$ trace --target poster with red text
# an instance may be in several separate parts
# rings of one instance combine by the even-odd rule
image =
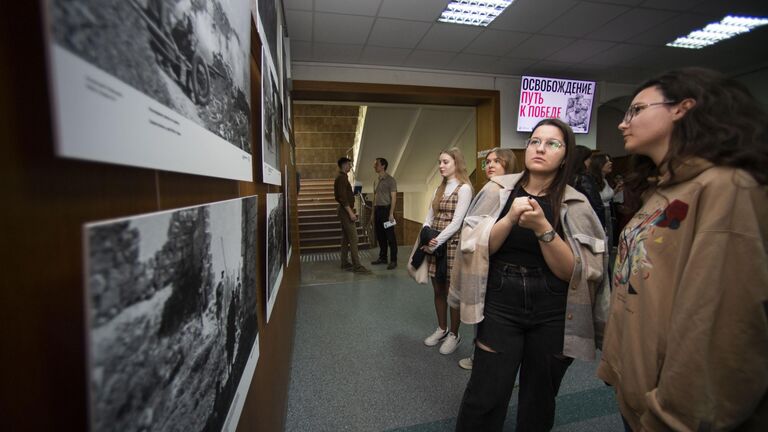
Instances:
[[[536,124],[544,118],[558,118],[569,124],[575,133],[588,133],[596,85],[594,81],[584,81],[537,77],[523,76],[521,80],[521,87],[517,129],[518,132],[531,132]]]

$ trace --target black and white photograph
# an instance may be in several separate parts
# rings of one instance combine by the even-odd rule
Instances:
[[[281,129],[282,129],[280,97],[276,72],[266,51],[262,48],[262,67],[261,76],[262,93],[262,164],[263,182],[276,185],[281,185],[281,174],[279,168],[280,157]]]
[[[285,180],[284,184],[285,198],[284,200],[285,204],[285,225],[286,243],[285,241],[286,257],[285,262],[287,266],[290,262],[292,251],[291,226],[291,202],[290,198],[292,185],[290,181],[290,177],[288,167],[288,165],[284,165],[284,172]]]
[[[278,45],[277,41],[278,35],[278,14],[276,0],[256,0],[257,14],[256,24],[262,45],[267,51],[272,62],[276,67],[278,64]]]
[[[91,431],[235,431],[258,359],[257,250],[257,196],[115,220],[84,225],[89,382]]]
[[[53,107],[57,133],[57,152],[61,156],[226,178],[252,181],[252,169],[250,65],[250,18],[248,0],[46,0],[45,15],[48,23],[51,84],[53,92]]]
[[[278,293],[282,279],[286,256],[285,255],[285,241],[286,237],[285,230],[285,214],[284,193],[268,193],[266,197],[266,203],[267,225],[266,229],[267,237],[266,242],[267,246],[266,257],[267,278],[266,305],[266,321],[269,321],[274,303]]]
[[[289,124],[290,120],[290,116],[289,112],[290,108],[290,83],[288,79],[290,66],[289,47],[290,40],[286,37],[282,37],[279,39],[281,56],[280,61],[280,83],[282,107],[282,130],[286,141],[290,141],[290,128]],[[281,30],[281,35],[283,27],[280,26]]]

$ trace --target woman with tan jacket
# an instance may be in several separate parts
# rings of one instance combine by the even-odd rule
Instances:
[[[642,205],[619,236],[619,251],[614,270],[612,304],[598,376],[614,387],[627,430],[676,431],[766,430],[768,411],[768,262],[765,236],[768,231],[768,115],[742,84],[707,69],[689,68],[666,72],[640,86],[618,129],[623,133],[626,150],[635,155],[634,176],[626,181],[625,188],[642,193]]]

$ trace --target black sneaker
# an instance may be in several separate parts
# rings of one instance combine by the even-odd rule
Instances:
[[[373,265],[387,264],[387,259],[385,258],[380,258],[376,260],[371,262],[372,266]]]
[[[397,262],[395,261],[393,261],[388,264],[387,269],[390,270],[395,269],[397,266]]]
[[[346,263],[341,265],[341,269],[347,271],[351,271],[354,267],[354,265],[350,263]]]

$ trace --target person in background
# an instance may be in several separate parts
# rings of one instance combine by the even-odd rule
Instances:
[[[336,162],[339,168],[339,172],[334,182],[334,198],[339,204],[337,213],[341,224],[341,268],[344,270],[354,271],[356,273],[370,273],[370,271],[360,263],[358,252],[358,242],[357,229],[355,223],[358,219],[354,210],[355,198],[349,180],[348,174],[352,167],[352,162],[350,158],[342,157]],[[351,255],[351,264],[348,260]]]
[[[600,189],[592,176],[586,173],[591,161],[592,150],[582,145],[576,145],[574,150],[575,168],[576,173],[571,184],[575,189],[585,195],[596,214],[602,225],[605,226],[605,213],[603,203],[600,194]]]
[[[504,175],[514,171],[516,163],[516,157],[511,149],[497,147],[489,151],[486,156],[484,169],[486,177],[489,181],[492,177],[499,175]],[[454,283],[450,284],[448,300],[449,306],[456,308],[460,308],[460,288]],[[474,199],[467,213],[463,227],[460,235],[464,237],[467,218],[472,216],[473,221],[482,218],[481,213],[475,211],[474,205],[475,201]],[[461,368],[467,370],[471,370],[473,366],[473,356],[462,358],[458,363]],[[454,261],[454,274],[456,274],[463,261],[457,257]],[[462,315],[462,321],[468,324],[476,324],[475,320],[470,317],[466,319]],[[460,237],[459,250],[461,247],[461,239]],[[457,280],[452,276],[451,281]],[[471,233],[471,227],[467,234]]]
[[[516,431],[547,431],[554,424],[555,400],[562,378],[573,359],[595,360],[595,347],[601,340],[609,292],[604,272],[606,264],[604,232],[586,197],[567,184],[573,178],[575,137],[570,126],[558,119],[544,119],[537,124],[526,144],[524,172],[493,177],[478,195],[474,205],[478,208],[486,207],[491,217],[475,225],[473,264],[461,267],[461,280],[453,281],[462,289],[461,298],[478,302],[472,310],[479,320],[472,373],[463,397],[457,420],[456,431],[502,431],[518,369],[520,369],[520,387]],[[486,280],[487,284],[483,299],[481,291]],[[467,248],[462,235],[462,251]]]
[[[613,189],[606,180],[606,176],[612,172],[612,162],[609,155],[603,153],[591,155],[591,160],[588,171],[589,175],[595,182],[598,188],[603,207],[603,212],[604,216],[601,220],[608,235],[612,232],[611,223],[612,218],[611,211],[611,203],[615,193]],[[609,245],[613,244],[610,240]]]
[[[439,170],[442,180],[435,192],[423,227],[430,227],[440,233],[423,248],[428,254],[445,244],[445,266],[438,266],[438,259],[433,255],[427,255],[430,276],[434,292],[434,302],[438,325],[437,329],[423,341],[426,346],[434,346],[442,341],[439,353],[448,355],[454,352],[461,340],[458,330],[460,317],[458,309],[451,308],[451,326],[447,325],[447,298],[450,276],[459,240],[459,230],[472,198],[472,189],[461,150],[455,147],[439,153]],[[444,268],[444,275],[437,271],[439,267]]]
[[[398,249],[394,226],[384,227],[385,222],[395,223],[394,213],[397,201],[397,185],[395,179],[387,173],[388,161],[384,158],[376,158],[374,165],[374,169],[378,176],[377,180],[374,183],[374,213],[371,219],[374,226],[375,235],[380,249],[378,259],[372,262],[373,265],[384,264],[388,264],[387,269],[391,270],[397,267],[397,253]],[[389,264],[387,257],[387,247],[389,247]]]
[[[766,237],[768,227],[768,114],[742,84],[708,68],[684,68],[663,73],[639,86],[619,127],[627,151],[633,155],[633,167],[625,182],[625,189],[642,192],[642,204],[620,235],[617,261],[614,270],[612,304],[597,376],[614,387],[627,431],[676,431],[766,430],[768,415],[768,264]]]

